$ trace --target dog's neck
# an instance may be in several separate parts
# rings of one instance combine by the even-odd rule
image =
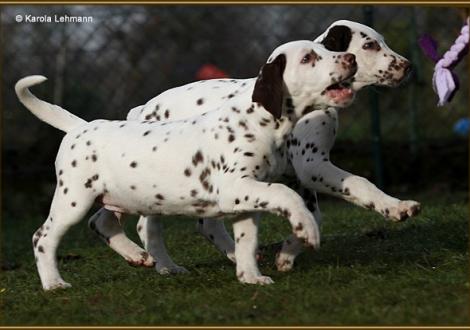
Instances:
[[[289,136],[293,130],[297,122],[305,115],[315,110],[325,108],[297,98],[290,95],[283,97],[281,115],[279,118],[275,118],[259,103],[253,101],[251,110],[258,108],[264,111],[257,111],[258,114],[261,114],[258,125],[263,127],[270,126],[273,130],[274,138],[274,142],[277,148],[281,148],[286,142]]]
[[[274,138],[274,142],[277,148],[281,148],[286,142],[289,135],[290,135],[299,119],[304,115],[308,113],[313,110],[312,106],[305,104],[301,102],[295,102],[292,97],[288,96],[283,98],[282,110],[280,118],[274,118],[273,116],[269,116],[271,120],[271,124],[268,125],[273,127]],[[260,125],[263,126],[267,123],[266,116],[263,116],[260,121]],[[266,111],[268,111],[260,104],[255,103],[255,105]]]
[[[297,123],[300,119],[309,113],[315,110],[319,110],[327,108],[326,106],[322,106],[314,104],[312,102],[300,100],[296,98],[289,95],[289,96],[284,97],[283,102],[282,113],[280,118],[276,120],[278,126],[276,134],[276,145],[279,146],[286,142],[287,137],[289,136]]]
[[[282,113],[281,117],[285,117],[295,125],[303,116],[310,112],[314,110],[314,105],[310,102],[298,99],[291,96],[288,96],[283,98],[283,106]]]

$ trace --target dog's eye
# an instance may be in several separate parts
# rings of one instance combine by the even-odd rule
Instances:
[[[311,61],[313,56],[311,55],[313,54],[309,53],[307,54],[302,58],[301,63],[303,64],[307,63]]]
[[[379,44],[375,41],[371,41],[373,42],[368,42],[363,45],[362,48],[365,50],[374,50],[379,51],[381,48]]]

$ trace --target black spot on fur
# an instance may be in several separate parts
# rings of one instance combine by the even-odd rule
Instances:
[[[200,150],[199,149],[193,157],[192,160],[193,165],[196,166],[199,164],[197,163],[202,163],[204,159],[204,158]]]
[[[303,227],[302,223],[298,223],[298,224],[294,229],[295,231],[299,231],[303,229]]]
[[[348,48],[351,41],[352,37],[351,29],[349,27],[341,25],[337,25],[330,28],[327,35],[321,42],[328,50],[337,52],[346,51]]]
[[[144,251],[140,253],[140,254],[144,261],[146,261],[148,259],[149,255],[147,252]]]

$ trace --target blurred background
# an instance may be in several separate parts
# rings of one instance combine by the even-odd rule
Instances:
[[[18,102],[13,88],[16,81],[25,75],[42,74],[49,78],[48,82],[35,88],[34,93],[47,101],[60,105],[84,119],[124,119],[129,109],[142,104],[167,89],[198,80],[225,76],[237,78],[254,77],[273,49],[283,43],[298,39],[314,39],[336,20],[347,19],[370,25],[382,34],[390,47],[413,62],[415,73],[406,83],[395,89],[370,87],[360,92],[354,105],[340,112],[340,127],[336,145],[331,154],[332,161],[346,170],[364,176],[389,192],[402,196],[424,191],[434,195],[468,190],[468,133],[459,120],[468,118],[468,61],[464,60],[454,69],[460,78],[461,89],[446,108],[436,108],[437,98],[432,89],[433,63],[422,54],[417,41],[422,34],[429,33],[439,42],[441,55],[454,42],[464,22],[464,9],[443,7],[311,5],[208,5],[186,6],[181,5],[131,6],[81,6],[5,6],[1,8],[0,36],[2,115],[2,156],[3,210],[12,216],[29,204],[30,212],[39,207],[41,212],[47,213],[55,182],[53,164],[63,133],[41,122]],[[94,22],[78,24],[36,23],[15,22],[15,15],[48,15],[91,16]]]

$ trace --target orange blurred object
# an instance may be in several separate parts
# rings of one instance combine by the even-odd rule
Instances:
[[[220,69],[216,66],[212,64],[205,64],[200,67],[196,74],[196,79],[199,80],[215,79],[222,78],[228,78],[228,77],[227,73]]]

